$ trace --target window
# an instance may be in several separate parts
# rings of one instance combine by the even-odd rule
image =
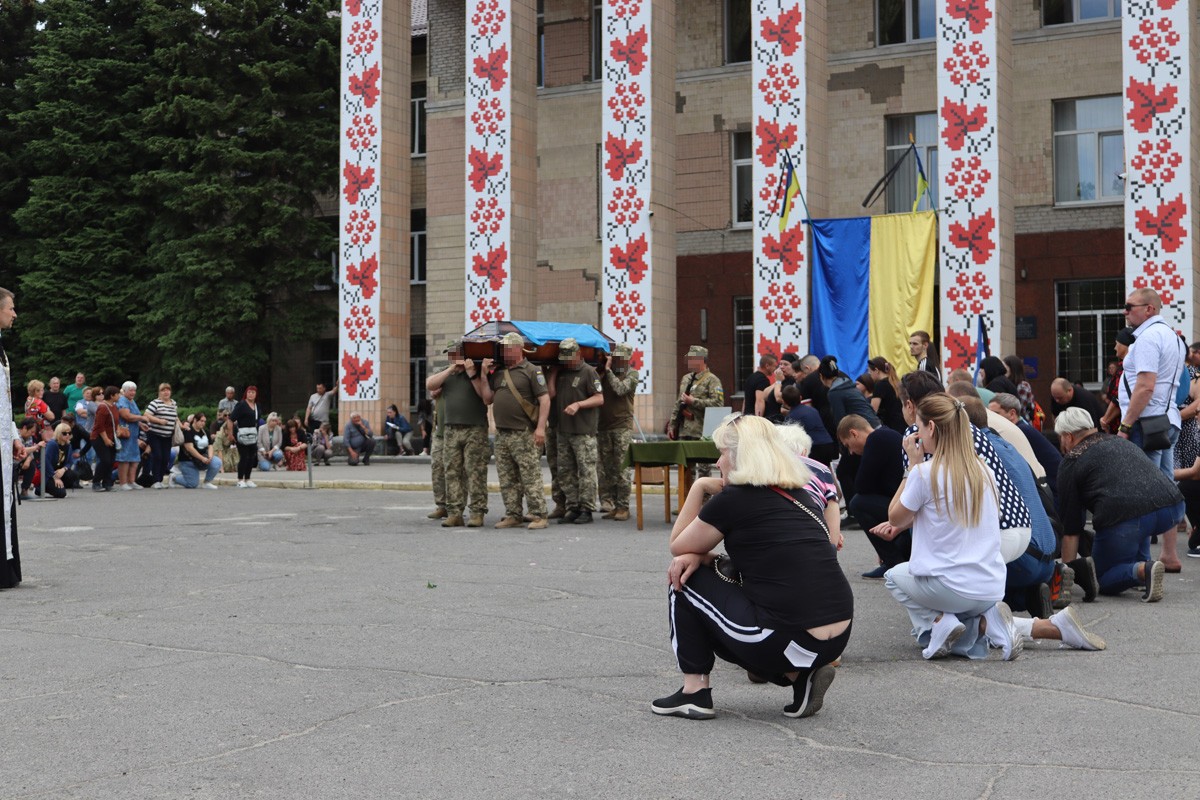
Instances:
[[[740,384],[757,366],[755,359],[755,345],[753,325],[753,306],[752,297],[733,297],[734,341],[734,367],[735,385],[740,388]]]
[[[411,94],[411,156],[423,156],[426,152],[426,84],[422,82],[412,83]]]
[[[1043,18],[1043,25],[1055,25],[1086,21],[1121,18],[1121,0],[1042,0]]]
[[[921,40],[933,39],[936,32],[936,19],[935,0],[877,0],[877,45],[890,45]]]
[[[752,55],[751,24],[751,9],[750,0],[725,0],[725,63],[730,64],[750,62]]]
[[[426,338],[423,334],[410,337],[410,398],[409,407],[414,410],[426,395],[425,382],[428,376],[426,350]]]
[[[1102,201],[1113,202],[1122,199],[1124,187],[1124,162],[1121,96],[1112,96],[1060,101],[1054,103],[1054,190],[1056,203],[1092,202]]]
[[[545,23],[544,0],[538,0],[536,14],[537,36],[537,87],[541,88],[545,86]]]
[[[890,170],[901,158],[905,159],[887,188],[887,213],[912,212],[913,202],[917,197],[918,177],[917,162],[909,152],[911,136],[929,185],[929,191],[923,193],[916,209],[922,211],[936,208],[936,194],[938,183],[938,119],[935,113],[887,117],[885,123],[885,167]]]
[[[1056,324],[1057,374],[1090,387],[1098,386],[1107,378],[1106,363],[1111,360],[1116,333],[1126,325],[1122,310],[1125,299],[1123,278],[1056,282]]]
[[[410,231],[410,281],[414,284],[425,284],[427,279],[426,270],[427,251],[426,246],[426,209],[412,209],[410,217],[411,226]]]
[[[603,44],[603,0],[594,0],[592,7],[590,23],[591,45],[591,80],[596,81],[602,80],[603,76],[602,70],[604,61]]]
[[[337,387],[337,366],[339,351],[339,341],[335,339],[321,339],[314,342],[314,369],[313,384],[322,383],[329,389]]]
[[[752,134],[748,131],[733,133],[732,185],[733,189],[733,227],[747,227],[753,222],[753,192],[752,188],[753,150]]]

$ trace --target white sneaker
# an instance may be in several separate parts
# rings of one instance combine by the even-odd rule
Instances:
[[[169,489],[173,488],[173,475],[170,473],[168,473],[162,482],[162,489]]]
[[[206,489],[215,490],[220,488],[211,482],[202,482],[202,488]]]
[[[1106,649],[1106,643],[1103,638],[1086,630],[1076,613],[1074,607],[1069,606],[1050,617],[1049,622],[1057,627],[1060,632],[1063,644],[1074,649],[1089,650],[1093,651]]]
[[[251,480],[246,480],[244,486],[246,488],[257,488],[256,484]]]
[[[133,484],[123,484],[119,487],[121,491],[133,491]]]
[[[160,490],[164,488],[164,484],[161,481],[154,484],[152,484],[152,488],[156,490]]]
[[[928,660],[945,657],[950,651],[952,647],[965,631],[965,627],[953,613],[944,613],[941,619],[936,621],[932,627],[929,645],[922,652],[923,657]]]
[[[1010,607],[1005,602],[998,602],[984,614],[983,618],[986,622],[986,635],[991,645],[1001,648],[1003,660],[1008,661],[1015,660],[1020,654],[1023,648],[1023,638],[1017,630],[1015,625]]]
[[[236,484],[236,488],[246,488],[246,482],[243,480],[238,480]]]
[[[142,490],[146,488],[141,485],[136,483],[127,484],[131,489],[136,490]]]

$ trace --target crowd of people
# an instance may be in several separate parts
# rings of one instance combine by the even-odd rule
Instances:
[[[654,713],[706,720],[715,715],[709,677],[716,656],[745,668],[752,679],[793,688],[785,715],[807,717],[820,710],[853,622],[853,596],[836,556],[844,537],[837,523],[861,528],[880,562],[862,577],[879,580],[906,613],[923,658],[986,658],[994,648],[1005,661],[1017,658],[1028,641],[1045,638],[1079,650],[1104,650],[1105,640],[1085,628],[1071,601],[1077,587],[1085,603],[1137,589],[1142,602],[1157,602],[1164,596],[1164,574],[1181,570],[1175,537],[1192,522],[1187,556],[1200,557],[1195,526],[1200,520],[1200,345],[1189,348],[1159,314],[1162,302],[1152,289],[1132,291],[1124,307],[1128,326],[1117,335],[1106,389],[1099,397],[1065,377],[1053,381],[1048,416],[1035,396],[1018,357],[983,358],[976,375],[957,369],[944,376],[927,334],[918,330],[908,340],[917,368],[901,377],[884,357],[871,358],[867,372],[855,378],[840,371],[836,356],[765,355],[745,384],[743,413],[725,420],[714,435],[721,477],[697,478],[671,532],[668,575],[671,637],[684,686],[651,704]],[[833,521],[821,469],[832,466],[846,515]],[[788,443],[797,424],[811,441],[810,462],[801,461]],[[1156,537],[1162,548],[1157,559],[1150,552]]]

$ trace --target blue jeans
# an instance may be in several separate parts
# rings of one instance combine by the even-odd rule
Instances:
[[[1153,535],[1160,534],[1175,526],[1184,516],[1184,503],[1181,502],[1106,528],[1096,528],[1092,553],[1100,585],[1100,594],[1113,595],[1142,584],[1138,576],[1138,564],[1151,561],[1149,539]]]
[[[1027,609],[1025,593],[1029,588],[1040,583],[1049,583],[1054,573],[1054,560],[1040,561],[1028,552],[1006,565],[1007,569],[1005,589],[1005,600],[1013,610],[1022,611]]]
[[[189,461],[182,461],[178,464],[181,474],[176,483],[185,488],[193,489],[198,487],[200,482],[199,470],[196,465]],[[204,482],[211,483],[221,470],[222,463],[219,457],[213,456],[205,471]]]
[[[1174,448],[1180,434],[1180,429],[1171,425],[1168,431],[1168,437],[1171,443],[1170,447],[1163,450],[1145,451],[1147,456],[1166,476],[1170,480],[1174,483]],[[1129,434],[1130,441],[1141,447],[1143,442],[1143,437],[1140,420],[1132,428]]]
[[[282,462],[284,458],[283,451],[277,448],[270,452],[267,458],[259,457],[258,463],[260,471],[270,471],[272,464],[278,464]]]
[[[955,614],[966,630],[951,649],[952,654],[973,659],[985,659],[988,654],[987,637],[979,633],[979,619],[999,600],[981,600],[965,597],[945,586],[939,578],[930,576],[913,576],[906,561],[891,568],[885,574],[885,586],[909,614],[912,625],[912,634],[922,647],[928,646],[933,625],[937,617],[943,613]]]

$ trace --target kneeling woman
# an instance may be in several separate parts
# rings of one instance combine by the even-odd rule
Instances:
[[[654,713],[706,720],[715,716],[708,677],[718,656],[782,686],[793,686],[793,702],[783,708],[788,717],[809,717],[819,710],[836,670],[829,664],[841,655],[849,638],[853,613],[853,593],[838,563],[820,507],[806,489],[809,471],[779,444],[773,424],[760,417],[737,416],[725,421],[714,433],[722,478],[702,478],[693,485],[671,533],[670,550],[674,557],[668,570],[672,646],[684,676],[682,689],[652,703]],[[712,567],[718,555],[712,551],[722,540],[740,575],[740,584],[726,579]]]
[[[909,612],[913,634],[924,647],[923,654],[927,660],[952,654],[974,658],[987,658],[989,640],[1002,647],[1006,661],[1019,655],[1022,640],[1013,627],[1011,611],[1001,600],[1005,592],[1006,568],[1002,555],[995,476],[975,452],[970,421],[963,403],[942,393],[928,395],[917,405],[917,431],[902,442],[911,465],[890,504],[888,520],[871,531],[886,539],[905,529],[912,529],[911,559],[885,572],[885,586]],[[926,453],[934,457],[924,462]]]

